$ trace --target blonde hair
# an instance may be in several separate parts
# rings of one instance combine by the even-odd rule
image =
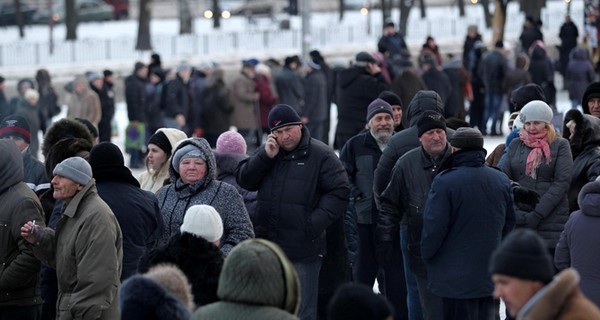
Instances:
[[[547,131],[547,136],[548,144],[552,144],[553,142],[556,138],[556,132],[554,127],[552,123],[546,123],[545,129],[546,127]]]

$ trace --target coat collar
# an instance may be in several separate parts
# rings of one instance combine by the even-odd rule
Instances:
[[[529,300],[519,312],[517,316],[518,319],[556,319],[570,299],[579,292],[578,288],[580,277],[575,269],[570,268],[561,272],[554,277],[553,281],[532,296]]]
[[[68,218],[73,218],[77,212],[77,210],[82,200],[89,194],[97,194],[96,184],[94,179],[92,178],[84,187],[81,191],[79,191],[69,203],[66,207],[63,215],[70,217]]]

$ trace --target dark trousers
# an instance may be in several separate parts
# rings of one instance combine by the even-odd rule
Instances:
[[[34,305],[30,306],[8,306],[0,307],[0,320],[17,320],[15,319],[24,320],[36,320],[41,319],[41,315],[42,309],[41,305]]]
[[[354,272],[354,278],[357,282],[365,284],[372,287],[377,277],[380,290],[392,304],[395,310],[395,320],[404,319],[408,319],[407,293],[406,282],[404,276],[402,253],[400,249],[399,235],[394,244],[394,249],[391,261],[387,266],[380,267],[375,256],[376,249],[375,234],[375,229],[376,225],[370,224],[357,224],[357,228],[359,237],[359,246],[356,266]],[[378,274],[383,275],[378,278]]]
[[[494,320],[495,316],[494,314],[496,309],[494,300],[492,296],[488,297],[471,299],[459,299],[443,298],[444,320]]]
[[[111,119],[103,119],[98,123],[99,142],[110,142],[111,140],[112,134]]]

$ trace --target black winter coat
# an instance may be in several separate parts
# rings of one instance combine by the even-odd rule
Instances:
[[[137,121],[142,123],[146,121],[146,112],[147,104],[146,97],[145,80],[141,78],[134,74],[132,74],[125,79],[125,98],[127,106],[128,115],[129,121]]]
[[[337,100],[338,112],[338,122],[336,130],[336,147],[341,149],[346,142],[352,137],[360,132],[365,128],[368,105],[383,91],[391,89],[381,72],[375,75],[370,75],[364,67],[354,67],[340,71],[338,75]]]
[[[219,300],[217,296],[218,280],[224,261],[223,255],[218,247],[204,239],[187,233],[174,235],[166,246],[153,249],[140,260],[139,270],[142,274],[146,272],[153,266],[162,263],[172,263],[182,270],[192,285],[192,292],[194,296],[194,302],[199,307]]]
[[[350,189],[347,176],[341,163],[332,149],[321,142],[311,138],[307,129],[303,128],[301,141],[294,151],[286,152],[282,148],[274,159],[268,157],[264,147],[259,148],[253,156],[241,162],[236,172],[237,182],[244,188],[251,191],[258,190],[258,203],[256,211],[256,236],[270,240],[278,244],[292,261],[312,261],[325,254],[326,238],[326,229],[335,221],[342,218],[346,210]]]
[[[295,71],[286,66],[284,66],[276,76],[274,80],[280,103],[289,105],[295,109],[300,114],[302,114],[302,107],[304,104],[304,98],[305,94],[304,87],[304,83],[301,76]]]
[[[248,157],[247,155],[242,155],[236,154],[215,152],[215,157],[217,164],[217,180],[227,183],[235,187],[238,192],[242,197],[250,218],[253,224],[255,223],[255,214],[257,203],[257,191],[249,191],[241,187],[236,181],[235,172],[240,162]]]
[[[190,101],[188,89],[188,85],[183,82],[182,78],[178,75],[176,78],[167,83],[166,87],[165,116],[169,118],[174,118],[180,114],[187,118],[188,118],[189,114],[189,109]]]

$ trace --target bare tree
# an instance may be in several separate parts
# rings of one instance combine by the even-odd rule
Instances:
[[[421,0],[419,1],[420,5],[420,8],[421,18],[426,18],[426,7],[425,0]]]
[[[392,1],[390,0],[380,0],[380,4],[381,8],[383,22],[385,23],[391,17],[392,5]]]
[[[403,36],[405,37],[407,33],[407,22],[411,8],[412,8],[414,1],[415,0],[400,0],[400,20],[398,26],[399,24],[399,33]]]
[[[486,28],[490,28],[492,25],[492,15],[489,9],[489,0],[482,0],[478,2],[483,6],[485,22]]]
[[[77,11],[76,4],[75,0],[65,0],[65,14],[66,36],[67,41],[73,40],[73,41],[77,39]]]
[[[339,0],[339,21],[342,21],[344,16],[345,8],[345,1],[343,0]]]
[[[457,0],[458,7],[459,11],[459,15],[460,17],[464,17],[466,13],[465,10],[465,0]]]
[[[493,25],[492,29],[493,35],[492,39],[494,44],[495,43],[500,40],[504,41],[504,32],[506,20],[506,10],[508,1],[502,0],[494,0],[495,7],[492,24]]]
[[[189,0],[178,0],[179,6],[179,11],[180,29],[179,33],[182,34],[191,34],[192,32],[192,18]]]
[[[25,24],[23,15],[21,7],[21,3],[20,0],[16,0],[14,1],[15,13],[16,25],[18,26],[19,32],[19,37],[23,39],[25,35],[24,30],[24,24]]]
[[[136,44],[135,49],[138,50],[152,50],[151,38],[150,27],[151,14],[152,0],[140,0],[139,4],[138,31]]]
[[[545,8],[546,0],[519,0],[520,6],[520,10],[527,16],[531,16],[534,20],[535,21],[541,20],[541,10],[544,6]]]
[[[216,29],[220,28],[221,24],[221,10],[219,0],[212,0],[213,23],[213,27]]]

